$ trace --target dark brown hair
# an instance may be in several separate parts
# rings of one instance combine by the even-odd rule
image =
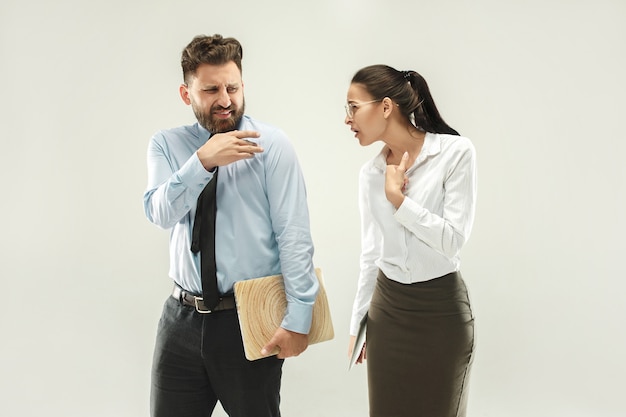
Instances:
[[[418,73],[414,71],[399,71],[387,65],[373,65],[360,69],[352,79],[352,83],[357,83],[363,85],[367,92],[376,100],[381,100],[388,96],[398,105],[401,113],[414,123],[416,127],[432,133],[441,133],[459,135],[459,133],[447,124],[440,115],[432,97],[425,79]]]
[[[194,75],[198,67],[203,64],[218,65],[222,65],[232,61],[236,64],[241,72],[242,68],[241,62],[243,53],[241,44],[234,38],[223,38],[219,33],[212,36],[198,35],[186,46],[182,53],[181,62],[184,82],[188,83],[189,76]]]

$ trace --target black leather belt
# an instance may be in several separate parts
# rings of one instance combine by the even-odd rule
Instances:
[[[234,295],[230,294],[221,296],[218,305],[210,311],[204,304],[202,297],[190,293],[175,285],[172,293],[172,297],[181,303],[181,304],[194,307],[199,313],[203,313],[205,314],[225,310],[235,309],[236,305]]]

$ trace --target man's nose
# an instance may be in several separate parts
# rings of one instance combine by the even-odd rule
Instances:
[[[220,92],[218,99],[218,104],[224,108],[228,108],[231,104],[231,100],[229,95],[226,89],[222,89]]]

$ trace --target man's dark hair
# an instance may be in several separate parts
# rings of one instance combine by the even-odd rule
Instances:
[[[241,61],[243,53],[241,44],[234,38],[224,38],[218,34],[211,36],[200,35],[195,37],[185,48],[182,53],[181,60],[181,64],[183,72],[184,83],[189,84],[189,77],[194,75],[198,67],[203,64],[218,65],[223,65],[231,61],[235,62],[241,73],[242,69]]]

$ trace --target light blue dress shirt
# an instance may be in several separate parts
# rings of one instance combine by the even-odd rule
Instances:
[[[219,167],[217,190],[216,245],[216,259],[218,286],[221,293],[231,293],[234,283],[241,280],[283,273],[287,298],[287,312],[280,327],[300,333],[308,333],[311,322],[313,305],[319,287],[312,259],[314,249],[311,237],[304,179],[293,147],[284,132],[245,115],[237,129],[258,131],[261,137],[252,139],[265,150],[251,158]],[[214,175],[203,167],[196,152],[212,135],[198,123],[157,132],[151,139],[147,152],[148,168],[148,185],[144,195],[144,210],[149,221],[164,229],[170,229],[170,277],[183,288],[194,293],[201,293],[200,255],[190,251],[193,224],[198,196]]]

